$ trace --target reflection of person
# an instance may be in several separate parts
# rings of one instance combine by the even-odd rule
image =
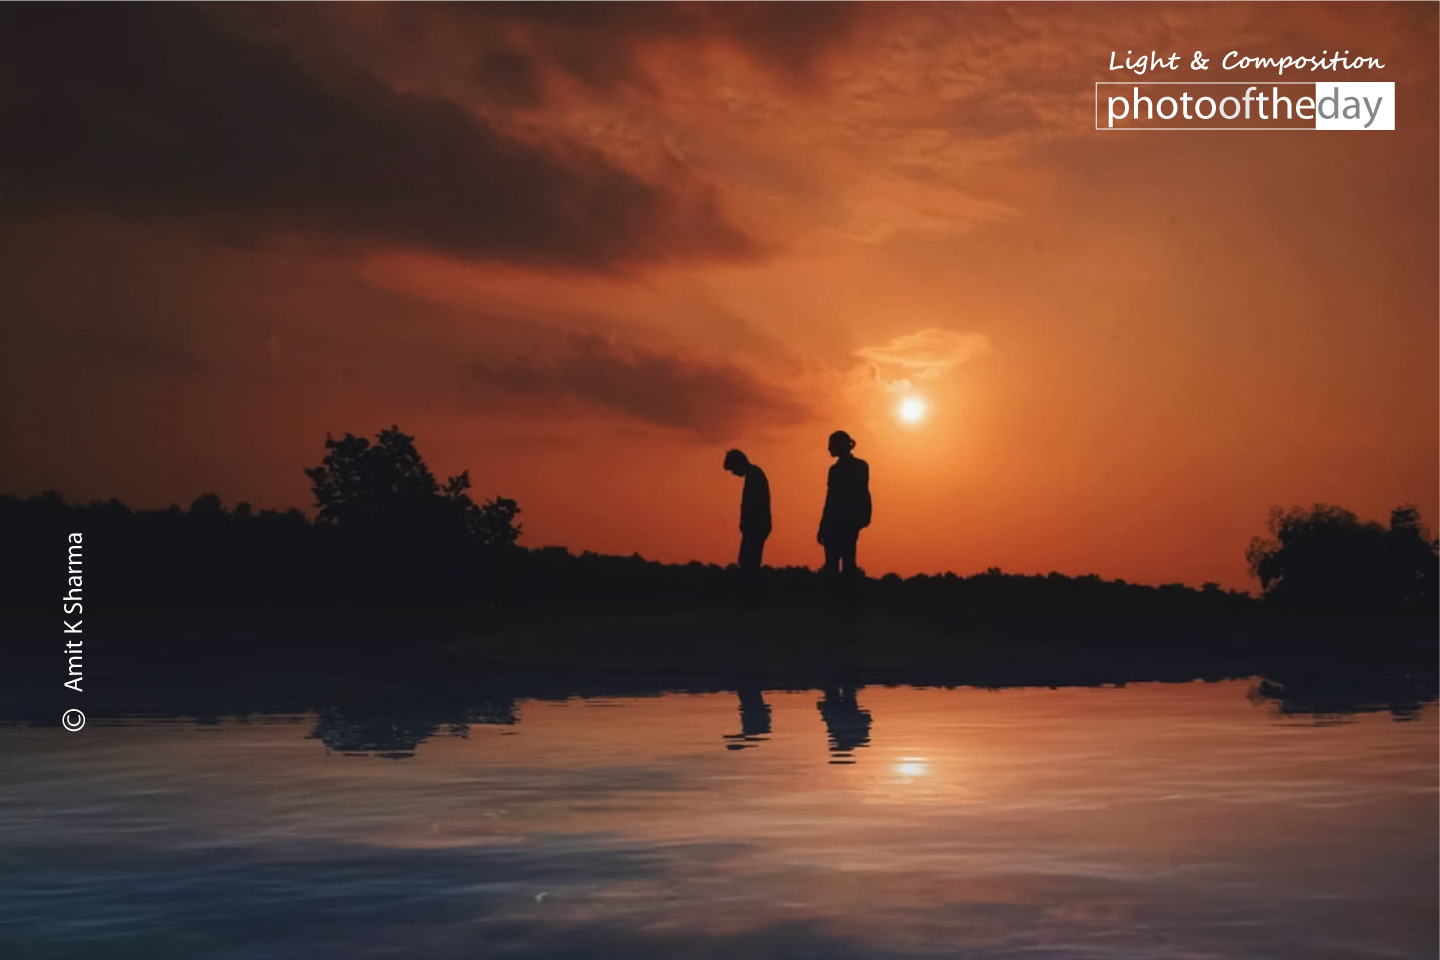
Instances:
[[[744,681],[736,689],[739,700],[741,730],[739,734],[725,735],[726,746],[728,750],[741,750],[768,739],[771,732],[771,709],[764,699],[764,693],[758,684],[752,681]]]
[[[828,441],[828,452],[838,459],[829,469],[827,494],[817,537],[825,550],[824,572],[851,574],[857,573],[856,554],[859,531],[870,524],[872,508],[869,487],[869,468],[866,462],[853,456],[852,450],[857,443],[844,431],[834,431]]]
[[[772,529],[769,486],[764,472],[748,460],[744,453],[737,449],[731,449],[725,456],[724,467],[727,471],[744,478],[741,503],[740,528],[742,537],[738,560],[738,564],[742,569],[757,570],[761,567],[765,542]]]
[[[860,707],[856,698],[857,688],[847,684],[831,684],[824,687],[824,697],[817,704],[829,736],[833,763],[853,762],[849,757],[855,749],[868,746],[870,740],[871,714]]]

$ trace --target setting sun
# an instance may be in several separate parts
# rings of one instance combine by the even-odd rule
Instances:
[[[897,409],[898,416],[902,422],[911,424],[918,423],[925,419],[929,408],[923,398],[916,396],[911,396],[903,399]]]

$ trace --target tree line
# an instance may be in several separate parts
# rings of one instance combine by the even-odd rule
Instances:
[[[306,470],[316,502],[314,520],[299,510],[257,512],[243,502],[227,510],[217,495],[205,493],[185,509],[134,511],[117,501],[73,505],[52,491],[32,498],[0,497],[0,520],[9,568],[0,580],[0,606],[44,613],[60,579],[59,546],[67,532],[84,531],[87,550],[87,595],[96,611],[353,613],[366,611],[475,612],[499,618],[560,613],[632,613],[678,611],[735,602],[735,572],[712,564],[664,565],[643,559],[520,547],[520,505],[506,497],[472,500],[469,472],[439,482],[422,459],[413,439],[394,426],[371,440],[351,435],[327,439],[321,465]],[[883,576],[860,585],[872,610],[900,614],[1007,616],[1093,614],[1244,615],[1264,610],[1435,618],[1438,546],[1412,506],[1393,510],[1388,529],[1335,506],[1273,511],[1267,537],[1256,537],[1245,554],[1262,588],[1263,602],[1216,585],[1150,587],[1090,577],[1010,575],[994,569],[968,576]],[[804,568],[766,569],[768,606],[824,608],[828,588],[823,576]]]

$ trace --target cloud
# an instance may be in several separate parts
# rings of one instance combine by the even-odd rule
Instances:
[[[883,346],[865,347],[855,351],[855,356],[876,366],[898,368],[905,376],[921,380],[942,377],[961,364],[990,352],[990,341],[986,335],[974,332],[957,332],[934,328],[928,328],[895,338]]]
[[[198,7],[75,7],[10,9],[0,41],[0,215],[95,209],[137,218],[168,218],[201,224],[246,242],[276,234],[318,235],[368,243],[423,248],[459,257],[601,270],[663,260],[742,259],[755,255],[754,244],[721,213],[713,190],[676,168],[662,184],[641,179],[579,144],[523,141],[449,99],[419,92],[398,92],[360,69],[309,71],[280,46],[231,32]],[[520,99],[537,94],[521,60],[500,58],[488,66]]]
[[[466,383],[483,392],[552,403],[578,401],[656,425],[688,431],[706,439],[729,439],[749,427],[787,425],[809,419],[809,411],[782,390],[764,382],[742,367],[663,353],[637,346],[622,346],[595,335],[573,335],[559,353],[545,357],[512,357],[497,361],[480,360],[466,367]]]
[[[584,86],[603,93],[622,85],[653,86],[643,63],[645,48],[660,45],[683,45],[693,50],[712,45],[728,47],[763,69],[793,80],[810,80],[828,54],[854,35],[865,20],[877,20],[877,12],[846,3],[814,3],[793,7],[783,4],[721,3],[653,3],[640,6],[610,3],[488,4],[441,6],[402,4],[389,8],[390,14],[408,20],[443,21],[451,28],[465,31],[478,48],[477,64],[484,64],[498,55],[513,66],[526,59],[529,73],[544,68],[553,69]],[[515,74],[507,70],[502,76],[502,88]],[[490,74],[482,67],[476,79]]]

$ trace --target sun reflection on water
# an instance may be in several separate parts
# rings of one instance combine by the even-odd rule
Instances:
[[[904,757],[894,765],[894,771],[899,777],[910,779],[927,776],[930,771],[928,759],[919,757]]]

